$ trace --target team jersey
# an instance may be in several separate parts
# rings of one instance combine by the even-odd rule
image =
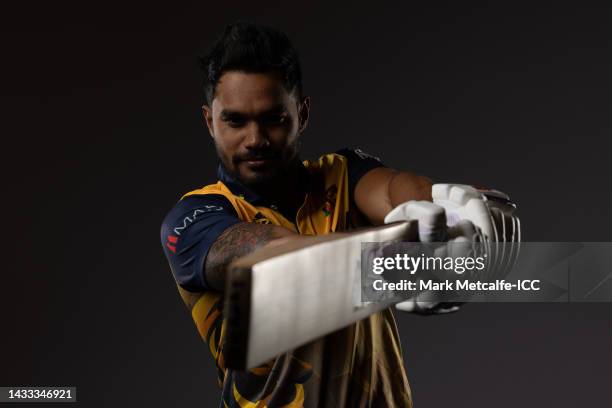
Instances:
[[[404,367],[399,337],[392,311],[388,309],[282,355],[258,367],[243,371],[225,368],[223,351],[224,327],[222,294],[211,289],[205,279],[204,262],[212,244],[224,230],[238,222],[273,224],[288,228],[301,234],[314,235],[350,230],[366,225],[353,200],[353,191],[358,180],[368,171],[383,165],[379,160],[358,150],[343,149],[335,153],[325,155],[314,161],[304,161],[297,183],[305,194],[304,202],[298,211],[282,208],[251,191],[234,178],[220,164],[217,183],[186,193],[168,215],[162,226],[162,243],[181,296],[188,308],[200,335],[207,344],[217,367],[219,385],[222,391],[220,407],[412,407],[411,395]]]

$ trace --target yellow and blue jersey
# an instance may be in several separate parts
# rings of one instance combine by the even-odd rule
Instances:
[[[181,296],[188,307],[199,333],[208,346],[217,366],[219,383],[222,390],[221,407],[396,407],[411,407],[411,397],[403,362],[399,338],[391,309],[386,310],[280,356],[258,367],[246,371],[232,370],[225,367],[223,351],[224,324],[222,294],[210,289],[203,274],[206,256],[212,244],[225,229],[238,222],[266,223],[282,226],[302,234],[316,235],[349,230],[365,225],[364,219],[354,204],[353,193],[357,181],[368,171],[383,165],[379,160],[358,150],[344,149],[335,153],[325,155],[315,161],[304,161],[297,184],[305,192],[305,200],[299,210],[281,208],[254,193],[234,178],[220,164],[217,183],[186,193],[163,221],[161,239]]]

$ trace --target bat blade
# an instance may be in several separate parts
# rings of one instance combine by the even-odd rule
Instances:
[[[363,304],[356,303],[355,298],[360,293],[361,242],[418,241],[418,230],[415,222],[403,222],[386,226],[345,234],[331,234],[301,239],[278,247],[266,248],[235,261],[228,270],[225,307],[226,329],[223,349],[226,366],[230,368],[245,369],[257,366],[281,354],[340,329],[392,305],[395,301],[388,299],[380,302]]]

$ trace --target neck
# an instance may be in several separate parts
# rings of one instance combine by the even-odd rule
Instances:
[[[254,192],[279,206],[287,209],[291,209],[301,205],[304,198],[304,193],[300,185],[300,173],[302,164],[298,157],[288,167],[287,169],[272,180],[260,185],[249,186]]]

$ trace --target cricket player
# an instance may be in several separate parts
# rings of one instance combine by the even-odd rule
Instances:
[[[205,101],[201,110],[220,161],[216,182],[185,193],[163,221],[161,235],[163,250],[168,260],[179,291],[192,316],[198,331],[210,350],[218,371],[218,383],[221,389],[221,407],[412,407],[412,400],[393,312],[388,309],[282,355],[256,368],[242,371],[225,368],[223,303],[225,275],[228,266],[233,260],[265,246],[298,239],[304,235],[319,235],[383,224],[388,213],[404,203],[416,200],[432,201],[432,182],[426,177],[386,167],[379,159],[356,149],[344,149],[326,154],[315,160],[301,160],[299,153],[301,138],[308,124],[311,101],[302,91],[302,77],[297,53],[284,33],[249,23],[237,23],[227,27],[202,61]]]

